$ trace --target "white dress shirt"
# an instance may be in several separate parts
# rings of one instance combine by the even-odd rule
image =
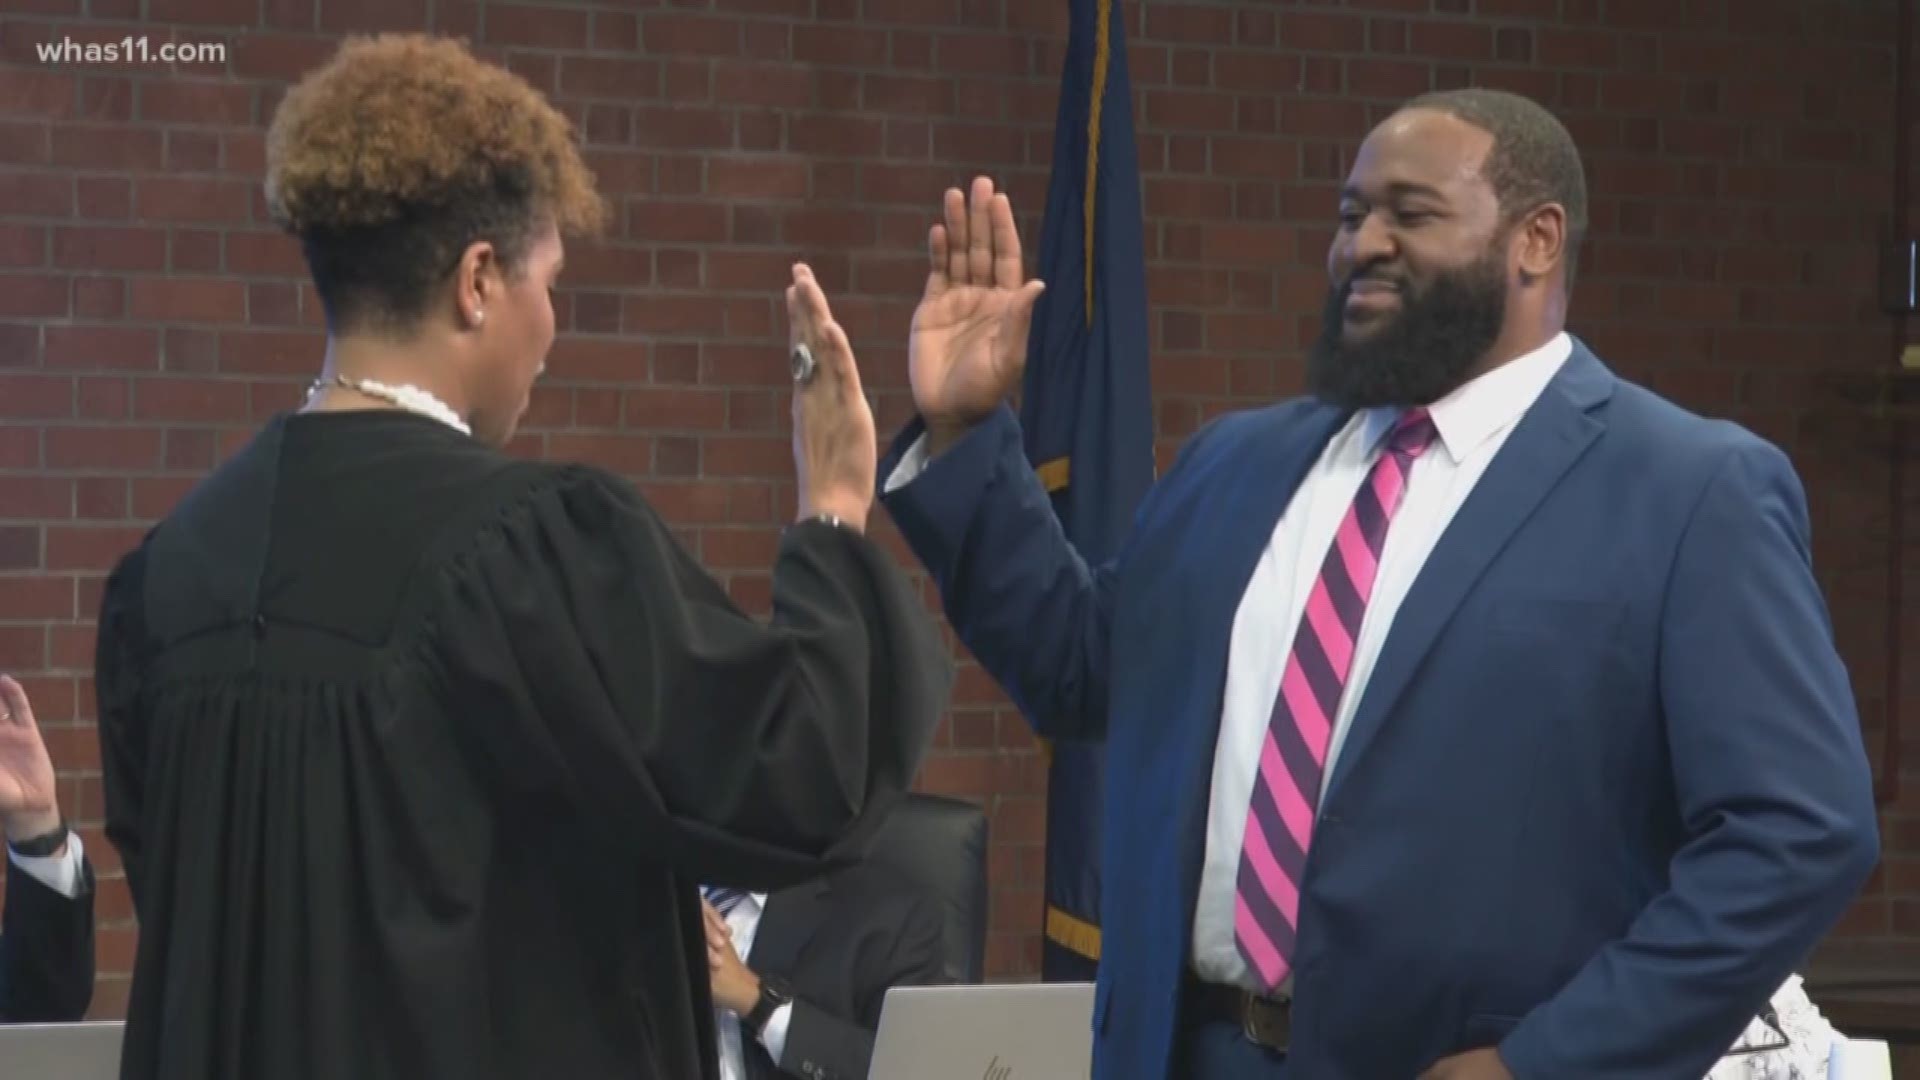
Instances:
[[[746,1080],[747,1072],[741,1020],[726,1008],[715,1007],[719,1035],[720,1073],[722,1080]],[[752,892],[724,917],[731,932],[735,951],[744,964],[750,954],[768,894]],[[776,1065],[780,1063],[794,1006],[790,1003],[776,1009],[761,1032],[760,1042]]]
[[[1309,593],[1340,524],[1376,459],[1398,411],[1365,409],[1332,438],[1291,499],[1248,582],[1233,624],[1211,790],[1206,849],[1193,928],[1194,968],[1203,980],[1255,989],[1258,984],[1235,944],[1234,917],[1239,860],[1257,765],[1288,654]],[[1562,333],[1542,347],[1474,379],[1429,407],[1438,438],[1414,463],[1403,500],[1390,525],[1374,587],[1356,643],[1347,685],[1331,732],[1324,775],[1331,776],[1361,695],[1397,610],[1436,542],[1519,420],[1571,354],[1571,340]],[[927,455],[924,435],[905,454],[885,486],[889,492],[913,480],[926,467]]]
[[[8,852],[10,860],[20,871],[33,877],[61,896],[71,899],[78,897],[82,881],[83,846],[79,833],[69,830],[65,852],[47,857],[29,857],[20,855],[9,847]]]
[[[1234,921],[1239,862],[1256,770],[1287,658],[1309,594],[1339,527],[1400,413],[1394,410],[1364,410],[1334,436],[1300,484],[1248,582],[1234,620],[1213,773],[1206,846],[1193,930],[1194,968],[1204,980],[1258,990],[1258,984],[1236,945]],[[1413,464],[1401,505],[1391,519],[1373,589],[1357,638],[1346,687],[1331,731],[1323,775],[1331,777],[1364,689],[1395,615],[1433,547],[1516,424],[1571,354],[1571,340],[1562,333],[1539,349],[1474,379],[1429,407],[1438,438]]]

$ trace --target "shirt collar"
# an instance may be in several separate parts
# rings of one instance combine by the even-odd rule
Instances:
[[[1563,331],[1539,348],[1503,364],[1467,382],[1428,407],[1439,441],[1456,466],[1487,440],[1518,420],[1529,408],[1571,354],[1571,339]],[[1403,409],[1378,408],[1367,411],[1364,445],[1377,452]]]

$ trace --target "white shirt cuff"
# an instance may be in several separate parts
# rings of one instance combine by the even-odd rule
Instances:
[[[905,452],[884,486],[884,493],[890,494],[914,480],[923,472],[928,463],[928,435],[923,432]]]
[[[79,833],[70,829],[64,853],[47,857],[29,857],[20,855],[9,847],[8,852],[11,862],[23,872],[33,877],[56,893],[69,899],[77,898],[82,880],[83,847]]]
[[[793,1011],[793,1003],[787,1003],[776,1009],[769,1018],[758,1039],[778,1067],[781,1062]]]

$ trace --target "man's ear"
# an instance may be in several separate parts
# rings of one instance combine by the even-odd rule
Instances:
[[[1533,280],[1545,279],[1566,256],[1566,212],[1558,203],[1547,203],[1533,210],[1520,222],[1516,235],[1518,268],[1523,277]]]

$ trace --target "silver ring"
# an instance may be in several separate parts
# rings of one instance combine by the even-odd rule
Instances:
[[[817,363],[808,345],[803,342],[795,344],[790,355],[791,376],[796,384],[804,385],[810,382],[816,373]]]
[[[0,724],[11,722],[13,715],[9,710],[0,710]]]

